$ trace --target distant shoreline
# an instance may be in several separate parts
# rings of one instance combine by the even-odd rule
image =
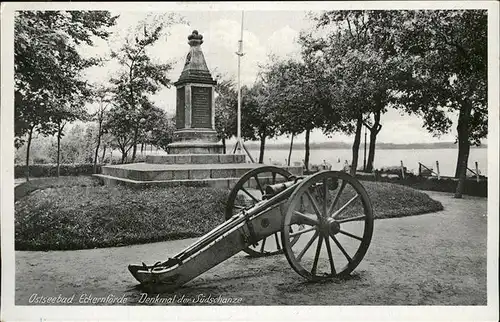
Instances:
[[[458,148],[457,144],[450,142],[445,142],[441,143],[422,143],[402,144],[382,143],[376,144],[376,149],[385,150],[400,149],[456,149]],[[348,143],[338,142],[323,142],[321,143],[310,143],[310,149],[351,149],[352,145]],[[286,150],[290,148],[290,144],[277,143],[269,143],[265,145],[265,149]],[[244,145],[249,149],[260,149],[260,144],[258,143],[248,142]],[[305,143],[298,143],[293,145],[293,149],[305,149]],[[484,144],[478,147],[472,146],[470,148],[487,148],[487,144]],[[364,149],[364,143],[360,143],[360,149]]]

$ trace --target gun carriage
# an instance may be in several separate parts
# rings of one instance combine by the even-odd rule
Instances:
[[[349,275],[361,262],[367,251],[372,237],[373,227],[373,210],[366,191],[357,179],[344,172],[332,171],[322,171],[308,177],[295,177],[280,167],[264,166],[253,169],[241,177],[229,194],[225,213],[226,221],[171,258],[153,265],[129,265],[129,270],[148,292],[161,292],[171,290],[179,287],[222,262],[242,251],[253,257],[274,255],[284,253],[291,267],[300,275],[309,281],[316,281]]]

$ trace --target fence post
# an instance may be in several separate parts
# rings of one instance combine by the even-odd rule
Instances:
[[[402,159],[400,162],[401,162],[401,167],[402,179],[404,180],[405,178],[404,167]]]
[[[438,180],[440,180],[440,172],[439,165],[439,161],[436,161],[436,168]]]
[[[476,177],[477,182],[481,181],[480,180],[479,175],[480,177],[479,173],[478,162],[476,161],[475,163]]]

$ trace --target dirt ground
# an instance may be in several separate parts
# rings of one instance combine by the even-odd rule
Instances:
[[[249,258],[242,252],[203,274],[174,293],[158,295],[164,301],[159,305],[222,304],[213,299],[239,305],[486,305],[487,297],[486,259],[487,251],[487,199],[467,196],[461,200],[453,199],[450,193],[427,192],[432,198],[442,202],[445,210],[435,213],[410,217],[376,220],[372,243],[364,259],[349,279],[309,284],[290,267],[284,255],[261,258]],[[16,305],[36,304],[31,301],[38,296],[74,296],[73,305],[90,304],[84,299],[103,297],[126,298],[126,304],[156,304],[146,300],[146,295],[137,288],[137,283],[127,269],[128,264],[153,263],[174,255],[197,239],[182,240],[124,247],[91,250],[38,252],[16,251]],[[151,294],[148,298],[154,300]]]

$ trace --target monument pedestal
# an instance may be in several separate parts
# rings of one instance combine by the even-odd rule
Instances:
[[[185,142],[176,142],[169,144],[168,149],[168,154],[219,154],[223,153],[223,145],[219,143],[213,143],[201,141],[187,141]]]
[[[216,130],[204,128],[188,128],[184,129],[181,129],[174,132],[174,142],[168,145],[168,154],[219,154],[223,153],[223,144],[218,142],[217,134]]]
[[[215,129],[215,103],[214,86],[216,82],[212,77],[207,67],[201,47],[203,36],[194,31],[188,38],[190,47],[190,51],[187,55],[184,68],[180,76],[178,81],[173,84],[177,87],[176,116],[176,130],[173,136],[173,142],[168,147],[168,153],[175,154],[214,154],[223,153],[223,145],[218,142],[217,133]]]

